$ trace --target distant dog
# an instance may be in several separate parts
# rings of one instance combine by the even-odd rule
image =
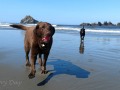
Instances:
[[[37,56],[38,54],[39,56],[39,63],[41,67],[42,72],[41,73],[45,74],[47,73],[46,68],[46,62],[51,48],[53,40],[52,36],[53,36],[55,32],[55,28],[50,24],[46,22],[39,22],[36,26],[28,27],[21,25],[16,25],[18,24],[9,25],[12,27],[24,30],[26,31],[25,36],[24,43],[24,47],[26,54],[26,66],[31,66],[31,71],[29,75],[27,76],[30,78],[34,78],[35,76],[35,71],[36,73],[35,67]],[[30,65],[29,58],[29,53],[31,49],[31,63]],[[41,55],[43,54],[44,55],[43,57],[43,61]]]
[[[80,31],[81,42],[83,40],[84,42],[85,32],[84,25],[83,27]]]

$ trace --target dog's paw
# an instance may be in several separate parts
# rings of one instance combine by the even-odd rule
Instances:
[[[35,77],[35,74],[30,73],[28,76],[30,80],[31,79]]]
[[[47,74],[48,72],[49,71],[43,70],[42,69],[41,74]]]
[[[26,63],[26,66],[30,67],[32,65],[30,63]]]

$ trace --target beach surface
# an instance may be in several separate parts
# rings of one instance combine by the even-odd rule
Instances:
[[[56,32],[54,36],[54,41],[47,63],[47,70],[49,71],[46,75],[40,74],[40,68],[38,62],[36,64],[36,74],[35,78],[31,79],[28,78],[28,74],[30,73],[30,68],[25,66],[25,62],[24,41],[24,31],[18,30],[12,30],[12,28],[9,30],[0,30],[0,90],[120,90],[120,36],[104,35],[94,35],[87,33],[85,37],[84,43],[81,43],[80,40],[79,32],[71,33],[73,32],[67,31],[57,31],[56,29]]]

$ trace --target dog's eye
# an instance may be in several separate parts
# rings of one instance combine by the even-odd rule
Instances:
[[[45,28],[45,26],[42,26],[42,28]]]

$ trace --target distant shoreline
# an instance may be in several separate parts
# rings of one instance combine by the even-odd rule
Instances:
[[[114,24],[110,22],[106,22],[102,23],[98,22],[99,23],[83,23],[74,25],[70,24],[54,24],[50,23],[55,27],[60,26],[61,27],[65,26],[66,27],[73,27],[73,28],[77,26],[77,27],[81,27],[81,29],[83,25],[84,26],[90,28],[95,28],[93,27],[102,28],[112,28],[110,27],[114,28],[112,27],[117,28],[119,28],[120,27],[120,23]],[[33,23],[30,24],[28,23],[29,24],[25,23],[26,24],[20,23],[12,23],[4,22],[0,22],[0,27],[9,27],[9,25],[14,24],[20,24],[28,26],[34,26],[38,24],[36,23],[37,24]]]
[[[116,24],[114,24],[111,22],[104,21],[103,23],[99,22],[95,23],[97,22],[91,23],[81,23],[80,26],[120,26],[120,22],[119,22]]]

